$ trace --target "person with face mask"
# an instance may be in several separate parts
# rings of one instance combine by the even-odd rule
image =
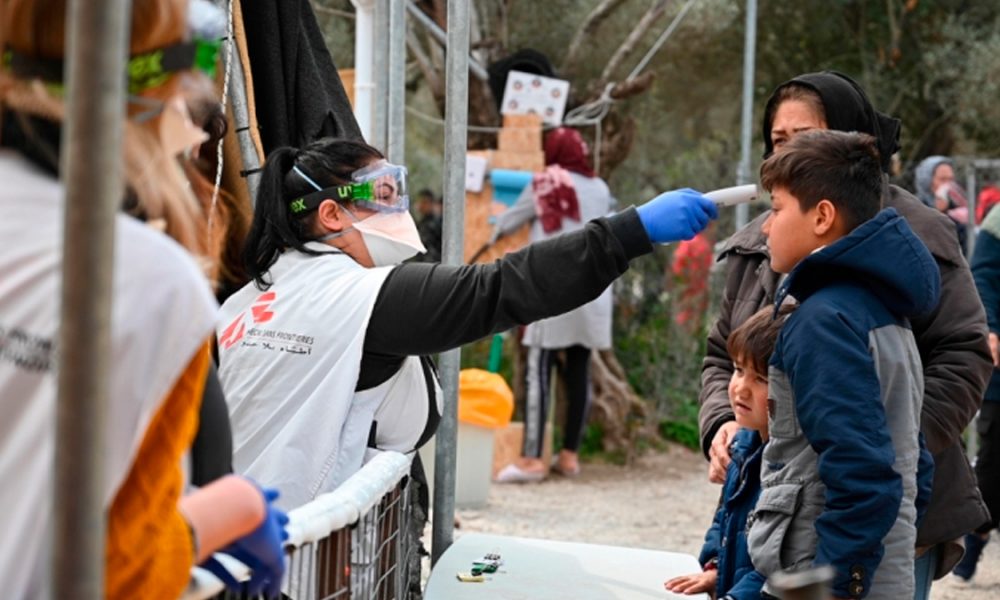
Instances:
[[[426,263],[398,264],[424,250],[407,205],[405,168],[387,163],[379,151],[360,141],[325,138],[301,148],[278,148],[266,160],[245,255],[248,272],[254,280],[224,302],[218,322],[219,372],[232,417],[236,470],[282,490],[282,505],[294,508],[338,487],[376,450],[414,451],[434,434],[441,409],[441,393],[431,356],[496,332],[562,313],[594,299],[627,269],[629,260],[652,251],[652,243],[691,238],[717,215],[714,204],[693,190],[670,191],[635,209],[591,221],[579,231],[529,246],[489,265],[451,266]]]
[[[962,433],[980,405],[992,365],[987,339],[986,318],[950,220],[896,185],[886,185],[882,206],[895,208],[931,252],[941,272],[941,298],[936,310],[911,322],[923,364],[925,393],[921,415],[921,430],[935,463],[933,487],[929,505],[918,529],[915,598],[928,598],[932,579],[945,575],[962,555],[961,536],[989,520],[962,447]],[[710,480],[721,484],[729,462],[729,446],[738,427],[727,399],[727,387],[734,364],[725,347],[729,334],[762,307],[774,302],[780,275],[771,269],[770,251],[760,227],[769,216],[769,210],[735,233],[724,245],[719,259],[726,259],[728,273],[718,318],[709,335],[703,367],[699,419],[702,448],[710,462]],[[900,121],[876,111],[859,85],[847,76],[831,71],[801,75],[777,87],[765,107],[763,133],[766,157],[777,151],[796,134],[817,128],[868,133],[876,138],[884,172],[888,172],[892,155],[899,149]]]
[[[106,407],[96,417],[102,422],[100,488],[105,521],[103,592],[105,598],[177,598],[185,591],[193,564],[200,564],[223,576],[212,554],[222,549],[253,568],[248,590],[278,596],[284,568],[285,515],[273,507],[275,493],[239,476],[222,476],[184,493],[191,481],[182,465],[202,420],[203,390],[210,385],[211,339],[216,308],[204,271],[206,254],[199,240],[204,228],[175,157],[201,140],[204,133],[191,125],[185,105],[175,95],[182,81],[205,77],[197,72],[214,61],[213,41],[198,38],[192,16],[205,4],[183,0],[133,0],[127,69],[121,75],[128,83],[121,170],[130,215],[120,214],[115,218]],[[53,512],[56,399],[60,362],[57,357],[63,260],[65,183],[58,158],[67,98],[62,82],[67,2],[60,0],[19,0],[0,4],[0,235],[6,244],[0,254],[0,400],[5,412],[0,424],[0,476],[16,484],[0,495],[0,527],[12,541],[0,547],[0,578],[10,598],[44,598],[52,595]],[[226,582],[238,590],[244,587],[230,577]]]
[[[963,189],[956,182],[953,162],[950,158],[942,156],[930,156],[921,161],[916,168],[914,173],[915,193],[924,204],[946,214],[953,222],[963,253],[967,253],[967,226],[969,217],[967,200]]]

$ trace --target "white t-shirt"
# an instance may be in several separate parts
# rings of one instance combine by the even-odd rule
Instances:
[[[61,282],[63,212],[63,191],[60,183],[12,152],[0,151],[0,320],[0,482],[0,528],[6,541],[0,546],[0,576],[6,596],[17,599],[42,597],[47,579],[54,463],[57,372],[56,356]],[[105,426],[103,500],[107,507],[124,479],[150,419],[188,362],[211,333],[215,304],[206,280],[188,254],[172,240],[131,218],[121,215],[116,221],[112,321],[112,368]]]

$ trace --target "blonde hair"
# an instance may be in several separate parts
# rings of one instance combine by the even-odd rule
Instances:
[[[127,119],[124,132],[123,161],[125,182],[137,201],[137,212],[153,226],[161,228],[190,252],[201,262],[209,279],[215,281],[218,269],[218,257],[221,252],[221,236],[209,236],[206,210],[194,195],[180,159],[167,155],[162,146],[159,133],[160,115],[139,123]],[[0,0],[0,45],[29,57],[60,60],[65,54],[65,26],[66,0]],[[183,41],[187,30],[187,0],[134,0],[132,8],[130,54],[142,53]],[[41,81],[19,79],[0,70],[0,111],[6,109],[55,121],[63,121],[65,114],[65,104],[60,90]],[[183,72],[171,77],[162,85],[143,91],[141,95],[149,99],[164,100],[193,87],[201,94],[215,94],[211,85],[199,87],[184,85],[185,79],[202,76]],[[129,114],[133,115],[149,108],[140,104],[129,103]]]

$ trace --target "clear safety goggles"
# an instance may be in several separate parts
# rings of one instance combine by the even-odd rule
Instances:
[[[330,199],[340,202],[346,202],[380,212],[400,212],[408,210],[409,202],[406,178],[407,172],[405,167],[380,161],[352,173],[350,184],[324,188],[320,186],[298,167],[293,167],[294,171],[309,183],[316,191],[292,200],[289,204],[292,215],[301,216],[318,207],[323,200]]]

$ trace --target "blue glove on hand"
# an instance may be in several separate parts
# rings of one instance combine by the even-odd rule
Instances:
[[[285,527],[289,520],[285,513],[272,504],[280,495],[276,489],[263,489],[262,493],[267,505],[264,521],[255,530],[219,551],[229,555],[251,568],[251,579],[243,584],[237,582],[214,557],[209,559],[200,565],[214,574],[232,590],[236,592],[248,592],[251,596],[262,595],[268,598],[280,597],[281,583],[285,570],[283,544],[289,537]]]
[[[637,208],[640,219],[652,243],[662,243],[690,239],[705,228],[710,220],[718,217],[716,205],[700,193],[688,188],[663,193]]]

